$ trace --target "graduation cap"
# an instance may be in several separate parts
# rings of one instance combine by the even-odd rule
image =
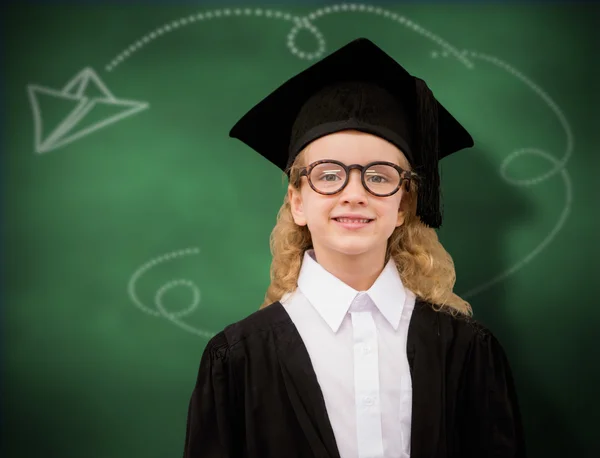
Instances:
[[[417,215],[425,225],[435,228],[441,227],[440,183],[438,167],[439,160],[457,151],[474,145],[471,135],[436,99],[424,81],[411,75],[390,56],[368,39],[359,37],[288,80],[247,112],[231,129],[229,136],[242,141],[289,175],[289,168],[300,151],[311,142],[322,136],[348,129],[358,130],[376,135],[396,145],[408,159],[413,171],[418,174]]]

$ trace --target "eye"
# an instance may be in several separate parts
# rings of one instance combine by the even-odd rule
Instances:
[[[386,171],[370,169],[365,172],[365,176],[367,181],[374,183],[379,184],[385,183],[390,181],[390,173]]]
[[[342,173],[343,175],[343,169],[342,171],[336,170],[325,170],[327,171],[322,171],[318,175],[318,180],[321,181],[325,181],[332,182],[340,180],[344,179],[343,178]]]
[[[367,173],[367,181],[368,181],[379,184],[385,183],[389,181],[386,177],[380,174],[376,174],[376,173],[371,174]]]

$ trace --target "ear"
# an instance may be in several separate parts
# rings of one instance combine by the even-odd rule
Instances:
[[[410,206],[410,195],[409,195],[403,191],[400,192],[402,193],[397,218],[396,227],[401,226],[404,222]]]
[[[302,198],[300,190],[295,188],[291,185],[288,185],[288,198],[290,205],[292,216],[296,224],[300,226],[304,226],[307,224],[306,219],[303,212],[303,205]]]

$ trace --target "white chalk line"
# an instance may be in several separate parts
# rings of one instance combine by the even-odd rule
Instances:
[[[322,34],[314,25],[304,19],[300,21],[297,21],[288,34],[287,39],[287,45],[293,55],[295,55],[301,59],[310,60],[316,59],[324,53],[326,45],[325,40]],[[298,32],[303,29],[307,30],[314,35],[318,43],[317,51],[313,53],[302,51],[296,46],[295,42]]]
[[[359,4],[339,4],[317,9],[315,12],[308,14],[306,18],[311,21],[315,20],[330,14],[346,12],[349,13],[367,13],[377,15],[395,22],[415,32],[432,41],[469,68],[471,68],[472,64],[463,52],[459,50],[440,37],[413,21],[404,16],[383,8],[371,5]]]
[[[560,172],[565,190],[565,204],[556,224],[544,239],[529,253],[510,267],[487,281],[459,295],[466,299],[474,296],[486,290],[509,277],[530,262],[546,248],[553,241],[564,226],[572,207],[572,184],[570,176],[565,166],[574,151],[574,139],[571,127],[562,111],[549,95],[530,79],[510,65],[496,57],[473,51],[467,52],[472,58],[484,60],[506,71],[517,78],[536,93],[550,108],[557,117],[566,134],[567,140],[565,152],[561,160],[557,159],[549,153],[537,148],[522,148],[513,152],[504,158],[500,167],[500,175],[509,185],[527,187],[539,184]],[[509,164],[514,160],[525,155],[535,155],[541,157],[555,166],[549,171],[539,176],[527,179],[515,179],[510,177],[507,172]]]
[[[504,280],[522,268],[530,262],[546,248],[554,239],[563,227],[570,213],[572,202],[572,185],[570,177],[566,170],[561,170],[561,176],[565,189],[565,204],[557,222],[553,229],[549,233],[534,249],[523,258],[508,269],[486,282],[459,295],[465,299],[471,297],[488,289],[494,285]],[[551,156],[544,153],[543,157],[557,163],[556,159]]]
[[[147,271],[158,265],[181,257],[199,254],[199,248],[195,247],[171,252],[153,259],[138,268],[130,278],[128,285],[128,294],[133,302],[139,309],[148,314],[157,317],[161,316],[167,319],[185,331],[192,333],[204,338],[210,338],[216,334],[203,329],[195,328],[180,319],[190,314],[199,306],[201,299],[201,294],[199,288],[192,281],[185,279],[175,279],[168,282],[161,286],[155,294],[154,301],[158,311],[151,308],[142,303],[137,294],[136,289],[136,283]],[[186,309],[176,312],[169,312],[164,305],[162,299],[167,292],[176,287],[186,287],[192,290],[193,296],[192,302]]]
[[[470,68],[472,64],[463,53],[435,34],[407,18],[392,11],[371,5],[359,4],[339,4],[318,9],[304,17],[296,16],[276,10],[256,8],[231,8],[211,10],[176,19],[153,30],[134,42],[119,54],[105,67],[106,71],[110,72],[148,44],[160,37],[189,25],[214,19],[219,19],[231,17],[248,16],[263,17],[293,22],[295,24],[287,36],[287,45],[291,53],[302,59],[311,60],[321,57],[324,53],[326,44],[323,34],[310,22],[330,14],[345,12],[370,13],[393,21],[416,32],[435,43]],[[314,35],[318,43],[317,51],[313,52],[302,51],[296,46],[295,41],[297,34],[303,28]]]
[[[284,12],[270,9],[254,8],[226,8],[207,11],[183,17],[169,22],[153,30],[134,42],[123,51],[116,56],[105,68],[108,72],[113,70],[127,59],[133,54],[137,52],[148,44],[160,37],[173,31],[178,30],[190,25],[214,19],[245,16],[250,17],[263,17],[271,19],[280,19],[286,21],[301,22],[300,18]]]

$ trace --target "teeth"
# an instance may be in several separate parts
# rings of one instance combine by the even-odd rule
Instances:
[[[367,219],[357,219],[341,218],[337,218],[337,221],[344,223],[367,223],[371,220]]]

